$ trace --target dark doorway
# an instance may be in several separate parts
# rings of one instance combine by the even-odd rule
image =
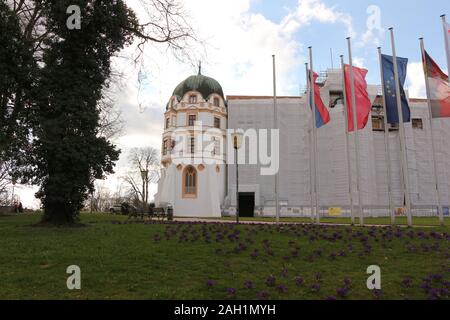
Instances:
[[[242,217],[254,217],[255,201],[255,193],[239,193],[239,216]]]

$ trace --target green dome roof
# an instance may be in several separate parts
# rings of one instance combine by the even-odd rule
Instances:
[[[199,74],[189,77],[178,85],[173,92],[173,96],[176,96],[180,101],[186,93],[190,91],[197,91],[202,95],[204,99],[207,99],[210,95],[214,93],[219,95],[225,100],[223,91],[221,86],[218,81],[212,78],[202,75],[199,71]]]

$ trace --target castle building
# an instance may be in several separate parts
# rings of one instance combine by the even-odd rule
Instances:
[[[236,168],[231,154],[234,150],[226,143],[231,139],[226,129],[241,129],[246,140],[248,130],[269,130],[274,128],[273,98],[269,96],[225,96],[218,81],[200,74],[188,78],[177,86],[167,105],[162,148],[162,172],[155,201],[157,206],[172,205],[176,216],[185,217],[218,217],[236,214]],[[306,96],[278,97],[279,159],[279,200],[281,216],[310,216],[311,196],[311,135],[312,127],[311,112],[307,107]],[[364,130],[359,131],[360,139],[360,185],[361,199],[366,215],[389,216],[389,205],[387,167],[391,168],[391,189],[395,207],[403,207],[404,200],[402,188],[401,162],[398,126],[389,125],[390,162],[387,162],[381,90],[379,86],[369,85],[368,90],[372,105],[371,121]],[[344,108],[338,99],[343,93],[342,75],[341,70],[328,70],[321,81],[321,95],[325,105],[329,105],[331,120],[329,124],[318,130],[318,177],[319,199],[322,215],[327,215],[330,208],[341,208],[343,216],[349,215],[350,200],[349,189],[348,155],[346,141]],[[435,190],[429,114],[426,100],[409,98],[412,116],[412,122],[405,124],[409,187],[414,215],[430,214],[438,202]],[[262,163],[239,165],[239,207],[241,216],[275,216],[275,176],[261,174]],[[448,208],[450,204],[450,119],[433,119],[441,205]],[[349,134],[350,169],[352,178],[350,182],[354,205],[359,204],[356,189],[356,159],[354,147],[354,134]],[[204,148],[205,144],[211,147],[195,158],[199,145]],[[249,146],[240,151],[249,155]],[[182,151],[177,150],[176,144],[183,145]]]

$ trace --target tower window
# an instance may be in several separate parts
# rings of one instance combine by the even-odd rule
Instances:
[[[193,104],[197,103],[197,96],[195,95],[190,95],[189,99],[189,103]]]
[[[170,118],[168,118],[170,117],[166,118],[166,121],[165,128],[168,129],[170,125]]]
[[[213,104],[215,107],[219,107],[220,106],[220,102],[219,98],[215,97],[213,100]]]
[[[166,155],[168,150],[168,141],[169,143],[168,139],[164,139],[163,142],[163,155]]]
[[[197,195],[197,172],[195,168],[191,166],[189,166],[185,168],[183,175],[183,196],[186,197],[191,198],[195,198]]]
[[[190,148],[190,153],[193,154],[195,153],[195,137],[190,137],[190,143],[189,150]]]
[[[221,119],[218,117],[214,117],[214,127],[220,129],[221,125]]]
[[[214,145],[213,155],[216,156],[220,154],[220,142],[219,138],[213,137]]]
[[[196,119],[196,115],[189,115],[188,120],[188,126],[194,126],[195,124]]]

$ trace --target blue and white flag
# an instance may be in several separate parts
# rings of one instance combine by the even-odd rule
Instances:
[[[387,118],[389,124],[399,124],[399,118],[397,104],[396,87],[395,82],[393,58],[392,56],[382,55],[383,81],[385,95]],[[406,80],[408,59],[406,58],[397,57],[398,72],[400,85],[403,116],[403,122],[407,123],[411,121],[411,114],[407,98],[406,97],[404,89],[404,85]]]

